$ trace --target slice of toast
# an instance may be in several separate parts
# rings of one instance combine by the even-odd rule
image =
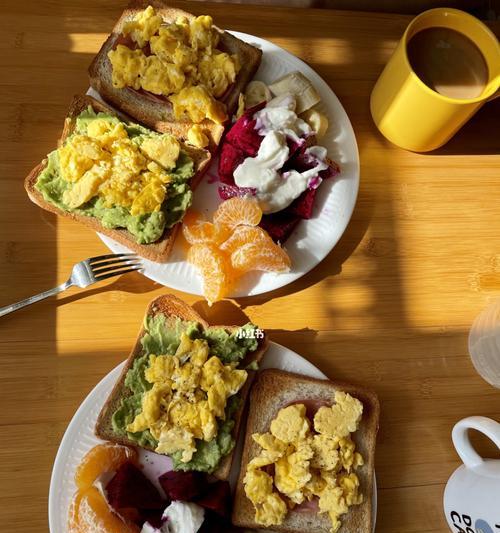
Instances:
[[[144,258],[161,263],[167,259],[181,225],[179,222],[171,228],[167,228],[160,239],[150,244],[139,244],[126,229],[109,229],[104,227],[97,218],[65,211],[45,200],[43,196],[35,187],[39,175],[47,165],[47,158],[34,168],[26,178],[24,185],[30,199],[40,207],[55,214],[72,219],[112,238]],[[63,144],[67,137],[72,134],[76,126],[76,117],[90,106],[96,111],[118,116],[124,122],[131,121],[124,115],[118,113],[107,105],[89,96],[75,96],[69,109],[62,134],[58,142],[59,147]],[[196,148],[183,143],[182,147],[193,160],[196,171],[190,181],[190,185],[193,190],[201,180],[211,160],[211,156],[209,151]]]
[[[125,437],[114,434],[112,423],[112,416],[120,404],[122,399],[130,395],[131,391],[125,385],[125,377],[128,371],[133,365],[136,358],[142,355],[141,339],[146,331],[142,327],[131,353],[119,378],[98,417],[95,429],[95,434],[102,439],[121,444],[136,446],[134,442]],[[146,316],[155,316],[160,313],[164,314],[168,321],[178,318],[185,321],[194,321],[199,323],[203,329],[216,328],[223,328],[229,331],[238,330],[239,326],[211,326],[191,307],[183,301],[172,295],[163,295],[153,300],[149,305],[146,311]],[[234,416],[235,423],[232,434],[236,441],[241,426],[242,416],[250,388],[256,371],[248,370],[248,376],[247,381],[238,394],[242,400]],[[257,350],[248,353],[244,360],[240,363],[239,367],[244,369],[254,361],[258,364],[261,360],[267,348],[268,342],[266,334],[259,341]],[[234,450],[222,459],[213,475],[220,479],[225,480],[229,477]]]
[[[364,465],[356,470],[360,483],[360,490],[364,496],[363,504],[351,506],[348,512],[340,517],[342,524],[339,533],[371,533],[373,526],[372,494],[374,479],[374,456],[380,409],[378,400],[375,394],[359,387],[339,382],[315,379],[275,369],[261,371],[250,393],[249,410],[241,467],[235,494],[232,519],[234,525],[247,528],[269,529],[284,533],[294,533],[314,531],[318,533],[328,533],[331,529],[331,523],[328,515],[318,513],[314,511],[302,512],[289,511],[282,525],[266,528],[256,523],[254,518],[255,512],[253,505],[245,494],[243,482],[248,462],[259,453],[260,448],[252,438],[252,434],[268,432],[272,421],[280,409],[292,403],[308,400],[333,403],[336,390],[345,391],[363,402],[363,414],[358,430],[352,434],[352,438],[365,461]]]
[[[104,43],[89,68],[90,83],[93,88],[98,91],[102,98],[140,122],[158,131],[170,133],[181,139],[187,139],[187,132],[193,124],[189,120],[181,121],[174,117],[171,103],[167,100],[154,97],[130,88],[118,89],[113,86],[112,79],[112,67],[107,53],[112,50],[122,31],[124,23],[134,18],[136,14],[151,5],[165,22],[173,22],[182,15],[191,21],[195,16],[178,8],[170,7],[166,3],[159,0],[133,0],[124,11],[113,29],[112,33]],[[257,70],[260,64],[262,53],[258,48],[246,43],[226,32],[216,28],[220,33],[219,49],[230,54],[239,54],[241,67],[237,75],[235,82],[221,100],[226,104],[228,117],[232,115],[237,106],[239,94],[243,91]],[[210,149],[215,149],[219,143],[224,131],[224,126],[205,119],[200,125],[210,140]]]

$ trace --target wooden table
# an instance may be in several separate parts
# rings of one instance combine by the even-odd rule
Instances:
[[[266,295],[208,307],[195,296],[181,295],[214,323],[242,323],[246,315],[269,332],[271,338],[307,357],[330,377],[355,382],[375,390],[380,396],[382,411],[376,463],[379,503],[378,532],[446,532],[441,502],[444,483],[459,462],[450,442],[451,427],[460,418],[476,413],[500,419],[500,392],[487,385],[474,371],[467,352],[467,333],[473,319],[500,290],[500,221],[498,211],[500,168],[498,124],[499,100],[486,106],[446,147],[430,155],[412,154],[390,145],[375,129],[368,110],[370,89],[410,19],[404,16],[175,2],[194,13],[211,13],[220,26],[251,33],[272,41],[307,61],[331,86],[345,107],[357,135],[361,159],[361,187],[354,215],[338,246],[317,268],[291,286]],[[0,216],[1,306],[65,281],[74,262],[107,251],[99,239],[85,228],[41,211],[28,200],[23,188],[24,175],[55,145],[71,95],[88,89],[86,69],[122,9],[121,0],[9,1],[3,4],[0,20],[1,41],[0,118]],[[128,355],[148,301],[168,290],[135,273],[85,291],[77,290],[0,319],[0,522],[12,532],[47,531],[47,498],[52,464],[65,427],[88,392],[109,371]],[[477,441],[482,453],[499,454],[487,442]]]

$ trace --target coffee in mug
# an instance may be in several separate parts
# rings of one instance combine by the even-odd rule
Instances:
[[[442,27],[422,29],[410,39],[407,46],[408,59],[413,70],[422,81],[433,90],[445,96],[458,99],[465,99],[476,98],[482,94],[488,82],[488,66],[480,50],[474,42],[463,34],[453,29]]]
[[[468,13],[450,8],[435,8],[420,14],[410,23],[375,85],[371,94],[370,109],[375,125],[386,138],[401,148],[419,152],[434,150],[446,143],[467,120],[486,102],[498,95],[500,84],[500,46],[497,38],[486,25]]]

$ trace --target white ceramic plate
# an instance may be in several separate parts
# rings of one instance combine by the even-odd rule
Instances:
[[[348,117],[337,97],[323,79],[304,62],[269,41],[240,32],[231,32],[237,37],[262,49],[263,53],[262,62],[255,78],[269,83],[289,72],[299,70],[314,84],[321,97],[320,110],[328,116],[330,127],[321,142],[328,150],[328,155],[342,167],[340,176],[324,181],[318,191],[313,218],[300,222],[284,245],[292,260],[292,271],[286,274],[260,273],[255,272],[246,274],[230,297],[239,297],[264,293],[284,286],[301,277],[321,262],[335,246],[343,233],[351,217],[357,197],[359,182],[359,159],[355,135]],[[185,261],[185,250],[177,242],[167,264],[160,264],[145,260],[144,275],[165,286],[196,295],[202,295],[202,280],[193,267]],[[195,191],[193,208],[210,216],[219,203],[217,176],[217,161],[213,161],[203,181]],[[106,236],[99,234],[104,243],[115,253],[127,251],[125,247]]]
[[[72,419],[63,437],[54,463],[50,485],[49,496],[49,525],[51,533],[66,533],[66,528],[69,505],[76,489],[74,482],[74,476],[76,468],[85,454],[93,447],[101,441],[94,434],[94,427],[99,413],[120,374],[125,363],[121,363],[99,382],[83,402]],[[264,358],[262,368],[276,368],[321,379],[327,378],[320,370],[298,354],[278,344],[271,342]],[[150,471],[152,478],[169,470],[170,459],[146,451],[148,461],[142,461],[145,467]],[[236,449],[231,478],[232,483],[236,479],[239,466],[243,443],[241,437]],[[376,519],[377,503],[376,483],[374,483],[373,500],[373,512]]]

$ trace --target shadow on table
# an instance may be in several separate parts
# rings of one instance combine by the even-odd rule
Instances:
[[[146,294],[158,289],[161,285],[138,273],[133,272],[119,277],[110,283],[101,283],[92,288],[86,289],[71,289],[79,292],[57,299],[55,305],[58,307],[69,304],[82,299],[104,292],[118,291],[133,294]]]
[[[500,115],[500,97],[495,100],[486,103],[444,146],[428,153],[426,155],[444,156],[453,155],[500,155],[500,136],[498,132],[499,119]]]

